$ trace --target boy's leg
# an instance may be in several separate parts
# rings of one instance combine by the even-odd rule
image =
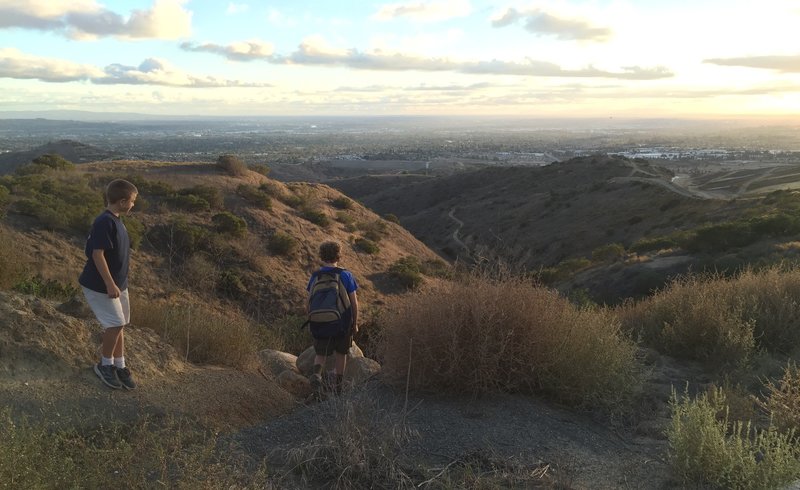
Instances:
[[[93,370],[105,385],[117,389],[122,387],[122,385],[117,377],[113,364],[114,351],[118,338],[123,328],[121,327],[108,327],[104,329],[102,336],[101,354],[102,356],[101,362],[94,365]]]
[[[115,356],[115,352],[119,341],[122,336],[122,326],[117,327],[109,327],[104,329],[102,336],[102,346],[101,350],[103,358],[108,359],[113,359]]]

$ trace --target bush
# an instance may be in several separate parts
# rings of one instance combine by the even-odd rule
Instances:
[[[18,292],[31,295],[42,298],[58,300],[66,300],[71,298],[78,293],[78,289],[74,286],[70,284],[65,284],[59,281],[51,279],[46,280],[39,276],[34,276],[23,280],[14,285],[13,289]]]
[[[301,217],[321,227],[326,227],[330,225],[330,220],[326,214],[321,210],[309,207],[305,207],[301,209],[300,214]]]
[[[256,345],[252,340],[256,333],[250,322],[233,314],[228,311],[224,314],[216,312],[202,305],[147,302],[135,305],[131,308],[132,314],[132,321],[135,325],[152,329],[174,347],[187,361],[200,364],[213,364],[244,368],[250,365],[256,350]]]
[[[58,170],[70,170],[74,169],[75,165],[58,154],[45,154],[33,159],[32,163],[36,165],[40,165]]]
[[[759,401],[759,406],[769,415],[776,426],[781,430],[787,430],[800,427],[800,368],[795,364],[790,362],[785,368],[783,376],[778,382],[768,381],[766,385],[767,397],[766,401]]]
[[[356,227],[364,233],[364,238],[378,243],[386,234],[388,229],[386,223],[381,220],[376,220],[369,222],[361,222]]]
[[[24,256],[20,249],[14,242],[12,235],[2,228],[0,228],[0,288],[5,289],[10,288],[23,279],[26,274],[26,263],[29,259],[29,257]]]
[[[678,245],[676,241],[669,237],[659,237],[655,238],[643,238],[633,243],[630,248],[631,252],[641,253],[673,248]]]
[[[12,193],[16,199],[12,209],[21,214],[36,218],[40,225],[48,229],[64,231],[71,230],[84,234],[89,228],[93,219],[104,208],[102,194],[90,188],[86,179],[77,175],[56,176],[52,175],[26,175],[13,177],[11,183]]]
[[[275,232],[269,239],[267,249],[274,255],[290,256],[297,249],[298,243],[295,238],[288,234],[280,232]]]
[[[570,405],[600,407],[612,410],[628,398],[637,387],[638,373],[634,357],[635,345],[621,334],[617,319],[607,310],[578,310],[554,291],[532,286],[525,278],[490,278],[486,275],[471,274],[456,282],[445,283],[405,298],[386,320],[380,347],[384,363],[382,372],[388,380],[402,384],[408,382],[414,389],[472,395],[499,392],[541,393]]]
[[[421,265],[419,259],[413,256],[408,256],[398,260],[390,266],[389,273],[392,278],[399,283],[402,288],[413,290],[418,289],[423,282],[423,278],[421,274]]]
[[[592,251],[592,262],[610,262],[618,260],[625,256],[625,249],[623,245],[616,243],[612,243],[599,247]]]
[[[216,266],[201,254],[197,254],[190,257],[181,264],[178,277],[183,285],[196,291],[207,294],[213,292],[219,277],[219,272]]]
[[[217,290],[222,294],[232,299],[237,300],[244,299],[247,295],[249,290],[244,283],[240,274],[234,270],[225,270],[220,275],[217,284]]]
[[[383,216],[385,220],[396,224],[400,224],[400,220],[396,215],[391,213],[388,213]]]
[[[758,272],[746,271],[731,279],[718,276],[700,277],[694,276],[675,281],[652,297],[620,309],[623,324],[647,344],[676,357],[703,360],[718,366],[745,365],[758,348],[776,352],[789,352],[800,347],[800,304],[796,300],[800,295],[800,271],[782,269],[775,267]]]
[[[222,207],[224,203],[222,193],[216,188],[206,185],[199,185],[189,188],[181,189],[178,193],[179,196],[196,196],[209,204],[207,205],[211,208],[217,209]]]
[[[271,169],[268,165],[264,164],[251,164],[249,167],[250,170],[260,174],[266,177],[268,176],[271,170]]]
[[[680,401],[674,393],[671,404],[672,412],[672,421],[668,431],[670,450],[669,456],[675,473],[681,477],[684,483],[699,484],[709,484],[718,488],[743,489],[768,489],[779,488],[800,477],[800,442],[795,438],[794,431],[780,432],[771,425],[763,430],[758,430],[749,423],[729,420],[724,392],[718,390],[711,395],[701,394],[695,401],[684,395]]]
[[[201,212],[210,210],[211,206],[205,199],[193,194],[180,194],[174,196],[169,199],[169,203],[174,207],[180,209],[191,212]]]
[[[147,236],[149,240],[153,245],[156,250],[170,257],[187,258],[197,252],[207,247],[210,242],[209,232],[205,229],[199,226],[191,224],[182,219],[178,219],[168,224],[154,226],[148,231]]]
[[[368,239],[364,238],[357,238],[354,243],[356,249],[361,251],[367,254],[373,255],[379,253],[380,249],[378,245],[374,242]]]
[[[247,231],[247,224],[245,220],[226,211],[213,216],[212,219],[218,233],[224,234],[239,238],[244,236]]]
[[[348,210],[353,209],[354,205],[352,200],[344,196],[340,196],[332,200],[331,203],[335,208],[343,210]]]
[[[138,249],[140,246],[145,234],[145,227],[143,223],[133,216],[122,216],[122,220],[128,233],[132,249]]]
[[[246,175],[248,170],[247,167],[237,156],[227,154],[219,156],[216,163],[217,167],[225,172],[229,175],[236,177],[238,177]]]
[[[261,187],[257,188],[253,186],[242,184],[237,189],[237,194],[250,204],[260,209],[268,210],[272,210],[272,201],[270,195],[266,192],[263,191]]]

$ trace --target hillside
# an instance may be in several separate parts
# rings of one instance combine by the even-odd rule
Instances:
[[[616,302],[625,297],[644,295],[682,272],[708,270],[733,271],[755,261],[775,262],[795,255],[779,244],[793,241],[800,228],[772,223],[779,217],[793,223],[797,197],[782,191],[745,200],[713,199],[704,183],[718,180],[720,175],[697,176],[688,183],[678,184],[672,171],[645,162],[618,157],[597,156],[577,158],[540,167],[487,168],[443,177],[414,176],[371,176],[329,182],[333,186],[380,213],[391,213],[399,217],[402,224],[428,245],[451,259],[499,256],[515,267],[541,273],[546,282],[569,289],[584,288],[597,300]],[[735,233],[738,238],[727,238],[728,233]]]
[[[115,153],[90,145],[71,140],[60,140],[50,142],[26,151],[21,151],[4,153],[0,153],[0,175],[11,173],[16,169],[25,164],[30,163],[33,159],[46,154],[57,154],[74,163],[84,163],[112,159],[115,155]]]

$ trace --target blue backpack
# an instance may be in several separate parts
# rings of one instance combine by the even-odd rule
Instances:
[[[349,296],[341,279],[342,268],[337,268],[326,270],[318,270],[313,274],[308,298],[308,322],[312,336],[316,339],[323,339],[339,337],[346,335],[351,327],[349,310],[351,306]]]

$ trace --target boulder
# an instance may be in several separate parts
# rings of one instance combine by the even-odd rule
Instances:
[[[363,357],[348,359],[344,375],[344,380],[345,386],[351,387],[363,384],[369,379],[379,373],[381,369],[380,365],[377,361]]]
[[[302,374],[306,376],[310,375],[313,365],[315,354],[313,346],[311,346],[298,356],[296,362],[296,369]],[[350,348],[348,354],[348,362],[355,358],[363,358],[363,352],[354,342]],[[327,357],[325,371],[333,371],[335,355],[332,355]]]
[[[258,357],[261,369],[264,374],[270,374],[274,376],[277,376],[284,371],[289,370],[297,372],[297,357],[289,353],[268,349],[258,352]]]
[[[276,380],[277,384],[290,393],[298,397],[305,398],[311,394],[311,387],[308,379],[293,369],[288,369],[277,375]]]

